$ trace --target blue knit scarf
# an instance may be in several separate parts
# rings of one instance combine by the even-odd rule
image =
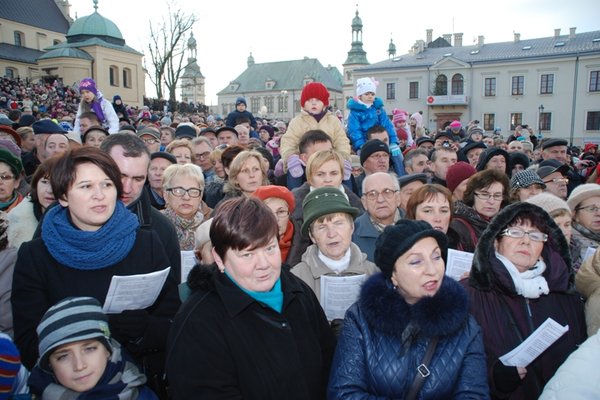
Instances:
[[[81,270],[95,270],[114,265],[124,259],[131,250],[134,244],[139,223],[137,217],[126,208],[121,201],[117,201],[115,210],[107,222],[98,231],[83,231],[75,227],[70,221],[68,214],[68,209],[58,205],[49,209],[46,213],[42,225],[42,238],[50,254],[60,263],[68,267]]]

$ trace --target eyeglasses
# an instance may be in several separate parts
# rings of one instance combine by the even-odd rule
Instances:
[[[384,191],[379,192],[375,190],[370,191],[366,193],[364,193],[364,195],[368,200],[373,201],[377,200],[379,197],[379,195],[382,195],[384,199],[389,200],[393,198],[394,194],[398,192],[398,190],[386,189],[382,190]]]
[[[589,205],[591,206],[580,207],[576,207],[575,211],[583,210],[590,213],[595,213],[600,210],[600,207],[596,205]]]
[[[527,232],[517,228],[508,228],[502,231],[501,235],[513,238],[522,238],[527,234],[532,241],[541,242],[546,242],[548,238],[547,234],[537,231],[533,231]]]
[[[198,154],[195,154],[195,156],[198,160],[199,159],[205,158],[210,156],[210,152],[208,151]]]
[[[492,198],[493,198],[494,201],[499,201],[503,200],[504,196],[503,194],[499,193],[492,194],[488,193],[479,193],[475,192],[474,195],[483,200],[488,200]]]
[[[550,180],[544,181],[544,183],[563,183],[568,184],[569,180],[568,178],[555,178]]]
[[[289,214],[289,210],[279,209],[281,210],[274,211],[274,214],[279,218],[283,219],[288,217],[290,213]]]
[[[389,154],[383,153],[385,154],[379,154],[375,153],[375,154],[369,156],[368,158],[371,159],[379,161],[380,160],[384,160],[389,159]]]
[[[141,140],[146,144],[155,144],[159,142],[159,140],[154,138],[142,138]]]
[[[172,188],[167,188],[166,190],[171,193],[175,196],[178,197],[182,197],[187,193],[189,197],[193,198],[197,198],[201,196],[202,194],[202,190],[197,188],[191,188],[187,189],[180,187],[176,187]]]
[[[12,175],[0,175],[0,180],[5,181],[10,181],[16,178]]]

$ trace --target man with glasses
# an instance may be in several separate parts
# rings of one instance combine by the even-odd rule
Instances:
[[[568,170],[564,174],[569,180],[567,187],[569,193],[580,184],[584,182],[584,178],[577,172],[588,167],[589,160],[582,160],[573,166],[570,163],[570,156],[568,150],[568,144],[567,140],[558,138],[552,138],[543,142],[541,146],[542,150],[541,154],[542,162],[539,163],[540,167],[544,166],[548,162],[555,161],[568,166]]]
[[[546,191],[555,195],[564,200],[566,200],[568,193],[568,187],[569,179],[566,177],[570,169],[568,165],[556,160],[546,160],[548,161],[543,161],[537,171],[538,176],[543,180],[546,185]]]
[[[156,152],[160,150],[160,132],[159,130],[147,127],[135,133],[144,143],[150,153]]]
[[[201,136],[193,139],[191,143],[192,145],[195,162],[196,166],[197,165],[202,169],[205,180],[205,185],[213,181],[215,177],[214,165],[210,159],[210,153],[212,152],[213,148],[209,139],[205,137]]]
[[[400,212],[398,208],[400,203],[399,188],[398,179],[393,175],[386,172],[376,172],[365,177],[362,184],[362,193],[361,200],[366,212],[356,219],[354,232],[352,236],[352,241],[359,246],[362,251],[367,254],[367,260],[374,261],[375,242],[385,227],[393,224],[400,219]]]

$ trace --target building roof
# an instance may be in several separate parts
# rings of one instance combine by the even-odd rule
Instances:
[[[120,45],[112,43],[107,42],[100,38],[96,37],[92,37],[85,40],[79,42],[71,43],[65,43],[65,42],[55,45],[49,47],[44,50],[49,51],[57,49],[70,48],[79,48],[91,46],[99,46],[122,51],[142,56],[143,54],[132,48],[126,45]]]
[[[200,68],[196,61],[196,59],[188,59],[188,65],[186,65],[184,69],[184,73],[180,76],[183,78],[204,78],[204,77],[201,72]]]
[[[307,57],[300,60],[284,61],[264,63],[250,63],[247,69],[231,83],[236,83],[237,89],[233,91],[230,84],[216,95],[255,92],[266,92],[265,83],[270,80],[275,82],[274,87],[267,91],[280,90],[301,90],[304,86],[304,82],[306,78],[310,78],[315,81],[323,83],[328,89],[340,92],[342,91],[342,75],[337,68],[329,66],[325,67],[316,59]]]
[[[91,37],[99,37],[108,42],[118,45],[124,45],[125,41],[117,25],[109,19],[104,17],[96,11],[90,15],[79,18],[74,21],[66,36],[69,43],[83,41]]]
[[[61,11],[56,4],[54,0],[35,0],[35,6],[26,6],[22,0],[3,0],[0,9],[0,19],[4,19],[47,30],[59,33],[66,34],[69,29],[69,23]]]
[[[26,63],[32,64],[36,64],[36,60],[45,52],[29,48],[14,46],[14,45],[6,43],[0,43],[0,59]]]
[[[93,60],[93,57],[88,53],[82,50],[76,48],[70,47],[64,47],[60,48],[54,49],[47,52],[38,58],[38,60],[58,58],[73,58],[89,60]]]
[[[591,53],[600,53],[600,31],[577,33],[574,38],[569,38],[569,34],[556,37],[550,37],[488,44],[457,47],[427,48],[422,52],[413,54],[409,53],[370,65],[355,69],[362,72],[392,69],[404,69],[430,67],[448,56],[468,64],[479,64],[505,62],[521,60],[547,58],[558,58]]]

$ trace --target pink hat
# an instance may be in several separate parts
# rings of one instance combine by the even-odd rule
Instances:
[[[475,168],[469,164],[463,161],[460,161],[448,168],[446,179],[446,184],[448,189],[452,192],[466,179],[477,173]]]
[[[450,124],[450,128],[461,128],[462,126],[462,125],[459,120],[455,120]]]
[[[393,124],[395,124],[398,122],[406,122],[408,118],[408,114],[406,111],[399,109],[395,109],[392,111],[393,117]]]

